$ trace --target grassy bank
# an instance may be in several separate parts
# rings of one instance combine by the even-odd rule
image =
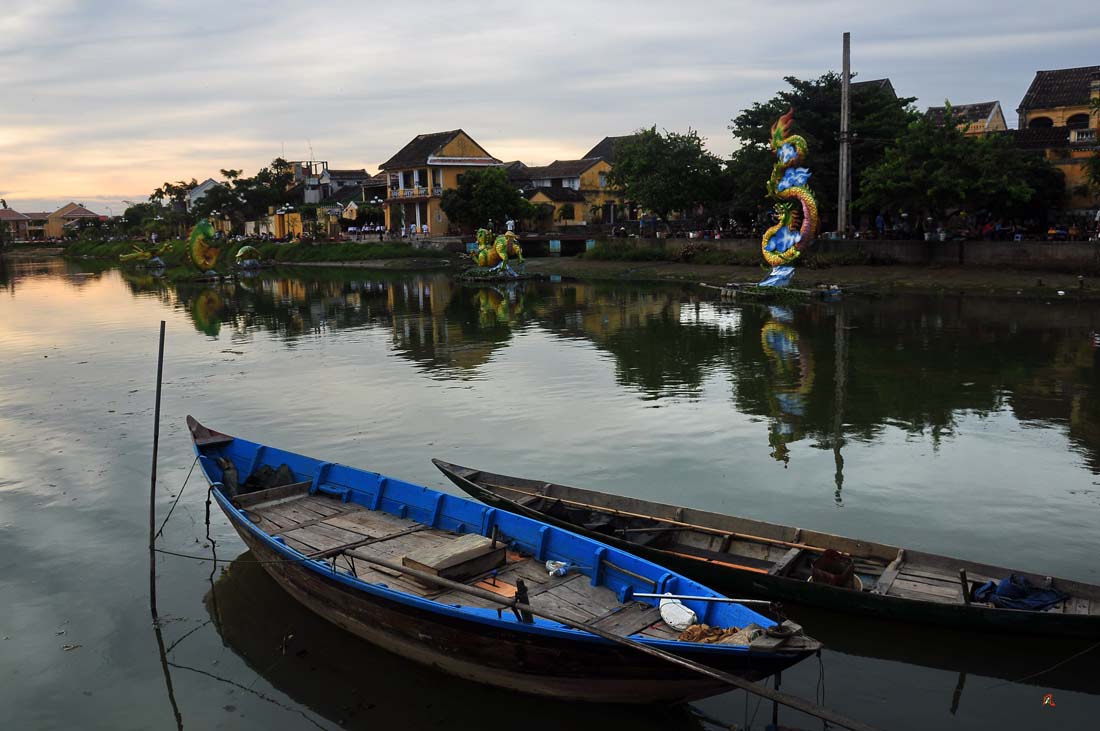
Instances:
[[[588,261],[631,262],[663,262],[704,265],[747,267],[764,267],[760,251],[756,249],[737,251],[723,250],[702,241],[688,243],[681,246],[663,247],[641,247],[622,241],[601,241],[591,250],[579,255]],[[798,259],[798,267],[808,269],[824,269],[834,266],[860,266],[893,263],[875,260],[868,254],[860,252],[844,253],[819,253],[811,249]]]
[[[251,245],[259,250],[261,260],[272,260],[279,263],[355,261],[410,258],[447,258],[446,252],[424,249],[416,249],[406,244],[396,243],[358,243],[354,242],[311,244],[305,243],[243,242],[229,242],[221,248],[215,268],[224,270],[233,265],[238,250],[243,246]],[[88,257],[118,261],[120,256],[132,252],[135,242],[77,242],[66,247],[65,255],[71,257]],[[161,256],[168,268],[185,267],[190,265],[186,241],[173,240],[163,244],[158,244],[157,251],[163,246]]]

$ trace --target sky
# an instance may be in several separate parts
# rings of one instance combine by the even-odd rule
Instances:
[[[1051,4],[1005,0],[995,5],[944,0],[812,1],[553,2],[327,2],[150,2],[41,0],[12,3],[0,15],[0,196],[18,211],[52,210],[71,200],[116,215],[167,180],[218,178],[221,168],[239,168],[249,175],[276,157],[327,160],[332,168],[375,168],[417,134],[462,128],[497,158],[536,164],[579,157],[605,136],[625,134],[642,127],[700,131],[712,152],[726,157],[735,146],[727,124],[742,110],[784,88],[783,76],[810,78],[841,67],[842,32],[852,32],[852,69],[860,80],[889,77],[900,96],[918,96],[917,106],[1000,100],[1010,127],[1015,127],[1017,106],[1037,70],[1100,64],[1100,15],[1087,0],[1064,0]]]

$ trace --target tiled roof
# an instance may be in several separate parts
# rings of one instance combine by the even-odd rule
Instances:
[[[1022,149],[1039,150],[1051,148],[1069,147],[1069,128],[1065,126],[1044,128],[1031,128],[1009,131],[1016,145]]]
[[[99,214],[93,212],[82,206],[77,206],[61,216],[68,219],[87,218],[99,218]]]
[[[526,195],[530,200],[535,194],[542,193],[552,201],[557,202],[583,202],[587,199],[578,191],[571,188],[547,187],[537,187],[527,191]]]
[[[29,217],[12,209],[4,208],[0,208],[0,220],[13,221],[17,221],[30,220]]]
[[[28,212],[23,214],[32,220],[45,220],[49,218],[50,212]]]
[[[357,179],[369,177],[365,169],[328,169],[327,172],[330,179]]]
[[[1037,71],[1035,76],[1019,107],[1020,110],[1033,110],[1069,106],[1088,105],[1090,98],[1090,83],[1095,78],[1100,78],[1100,65],[1074,68],[1044,71]]]
[[[626,136],[606,137],[584,155],[584,159],[601,158],[614,165],[614,160],[615,148],[618,142],[636,137],[638,135],[624,135]]]
[[[992,101],[980,103],[952,105],[952,111],[957,121],[970,123],[987,121],[999,102]],[[946,112],[946,107],[929,107],[925,114],[938,123],[942,123]]]
[[[886,91],[892,96],[896,98],[896,93],[889,78],[878,79],[854,82],[850,83],[851,92],[858,93],[863,90],[872,89],[878,89]]]
[[[463,129],[419,135],[379,167],[382,170],[408,167],[426,164],[431,157],[439,153],[443,148],[460,134],[464,134]],[[477,160],[489,159],[498,162],[493,158],[477,158]]]
[[[369,188],[378,187],[386,187],[388,183],[388,176],[384,173],[379,173],[372,176],[363,186]]]
[[[523,171],[526,178],[533,180],[559,178],[567,178],[578,177],[600,161],[599,157],[576,160],[557,160],[546,166],[528,167]]]

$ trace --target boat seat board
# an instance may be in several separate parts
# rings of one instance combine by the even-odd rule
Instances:
[[[401,559],[403,565],[412,569],[454,580],[466,579],[492,570],[504,565],[506,558],[506,548],[504,544],[477,534],[466,534],[449,541],[420,545],[416,549],[406,552]]]
[[[639,602],[631,602],[598,618],[591,623],[603,630],[624,636],[628,636],[640,632],[661,619],[659,608]]]
[[[805,549],[791,548],[769,569],[768,573],[777,576],[784,576],[786,573],[803,553]]]

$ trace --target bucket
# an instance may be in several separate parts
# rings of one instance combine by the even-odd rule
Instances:
[[[832,549],[828,549],[821,555],[813,565],[812,572],[812,579],[814,583],[830,584],[835,586],[847,588],[852,585],[854,574],[854,565],[851,558]]]

